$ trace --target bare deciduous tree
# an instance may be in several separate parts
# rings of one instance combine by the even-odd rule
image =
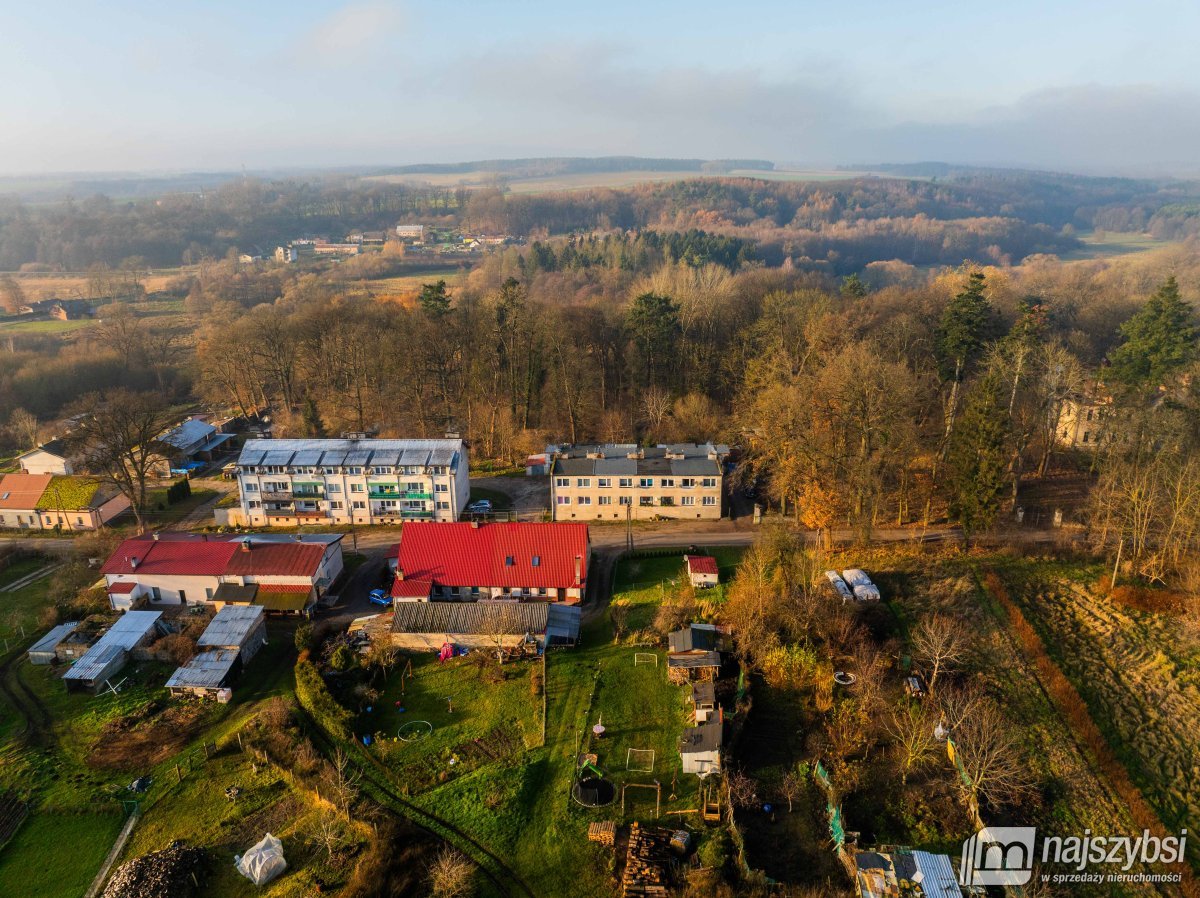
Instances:
[[[912,644],[915,656],[928,670],[928,688],[931,696],[935,691],[937,680],[941,673],[958,665],[967,655],[969,644],[960,622],[945,614],[935,613],[922,619],[912,633]]]
[[[439,853],[429,868],[428,881],[432,898],[465,898],[472,893],[474,868],[471,862],[462,854],[447,845]]]
[[[614,634],[614,641],[620,641],[627,630],[631,607],[629,601],[617,600],[610,603],[609,612]]]
[[[960,690],[943,697],[941,706],[949,726],[956,766],[954,781],[961,800],[974,821],[980,825],[980,803],[984,800],[996,804],[1009,804],[1032,792],[1033,779],[1019,745],[1017,733],[1005,712],[993,700],[974,691]]]
[[[14,438],[18,441],[21,448],[35,448],[38,444],[40,427],[37,417],[25,409],[18,408],[13,410],[9,417],[8,427]]]
[[[927,705],[907,701],[895,707],[885,719],[884,726],[893,743],[901,775],[901,783],[906,785],[908,776],[928,762],[934,755],[937,743],[934,734],[936,715],[930,711]]]

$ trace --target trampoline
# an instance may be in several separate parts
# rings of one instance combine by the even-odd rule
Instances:
[[[418,740],[426,737],[431,734],[433,729],[432,724],[427,721],[419,720],[414,720],[406,723],[399,728],[397,735],[402,741],[409,742]]]
[[[601,807],[613,803],[616,793],[614,784],[607,780],[595,777],[591,777],[577,780],[572,788],[572,797],[580,804],[586,807]]]

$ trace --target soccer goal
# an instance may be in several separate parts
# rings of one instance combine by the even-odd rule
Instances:
[[[627,762],[626,769],[631,772],[652,773],[654,769],[655,755],[655,750],[649,749],[637,749],[629,748],[627,751]]]
[[[635,653],[634,660],[635,666],[645,663],[652,663],[654,666],[658,667],[658,655],[654,653]]]

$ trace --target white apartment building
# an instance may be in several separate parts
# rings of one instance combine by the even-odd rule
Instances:
[[[724,461],[729,452],[728,446],[707,444],[664,444],[654,447],[642,447],[632,444],[617,444],[559,447],[551,464],[551,501],[555,521],[586,520],[646,520],[658,518],[717,520],[723,515]]]
[[[454,522],[468,503],[470,489],[467,446],[459,439],[386,440],[380,439],[272,439],[247,441],[237,462],[240,507],[228,516],[228,523],[255,526],[291,526],[301,524],[390,524],[413,520]]]

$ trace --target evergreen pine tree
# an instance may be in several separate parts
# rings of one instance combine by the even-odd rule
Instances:
[[[962,527],[968,545],[973,534],[989,529],[995,522],[1008,482],[1010,423],[1003,401],[1001,384],[993,374],[980,381],[968,396],[960,423],[951,442],[947,458],[947,487],[950,514]]]
[[[1155,388],[1164,383],[1172,373],[1196,360],[1198,352],[1194,310],[1181,298],[1175,277],[1171,276],[1135,315],[1119,328],[1124,342],[1110,354],[1112,380],[1134,388],[1143,387]]]

